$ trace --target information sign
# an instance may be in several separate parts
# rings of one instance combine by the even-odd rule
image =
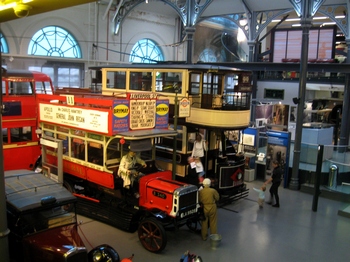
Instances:
[[[182,98],[180,101],[179,106],[179,117],[189,117],[190,115],[190,100],[186,98]]]

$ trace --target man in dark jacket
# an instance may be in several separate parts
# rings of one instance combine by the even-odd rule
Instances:
[[[274,160],[272,163],[274,169],[273,169],[271,177],[264,183],[266,185],[271,182],[272,182],[272,184],[269,191],[271,196],[270,202],[267,204],[272,204],[273,200],[273,197],[275,197],[276,203],[272,206],[275,207],[280,207],[278,191],[278,187],[280,186],[282,178],[283,172],[282,168],[280,166],[278,161]]]

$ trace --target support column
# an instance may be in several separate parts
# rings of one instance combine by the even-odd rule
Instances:
[[[192,63],[193,47],[193,36],[195,32],[195,28],[193,27],[187,27],[185,30],[187,37],[187,48],[186,63],[190,64]]]
[[[0,156],[0,252],[2,261],[9,261],[8,242],[8,238],[9,230],[7,227],[7,214],[6,209],[5,186],[5,181],[3,155],[3,149],[2,151],[3,143],[3,136],[1,131],[0,138],[0,149],[1,147]],[[2,80],[0,83],[0,125],[2,128],[2,120],[3,106],[2,91],[3,89],[2,84]],[[2,53],[1,43],[0,44],[0,79],[2,79],[2,58],[1,51]]]
[[[257,54],[255,54],[259,51],[256,48],[256,42],[254,41],[248,41],[249,51],[249,56],[248,58],[249,62],[256,62],[255,56],[256,58],[257,56]],[[252,88],[251,101],[255,101],[257,96],[257,72],[253,72],[252,77]],[[250,119],[251,121],[255,120],[256,116],[255,111],[256,113],[256,103],[253,103],[251,106],[250,115]],[[254,55],[254,51],[255,49],[255,53]]]
[[[297,115],[295,136],[294,151],[292,174],[291,180],[289,188],[295,190],[299,190],[299,164],[300,160],[301,140],[302,136],[303,116],[304,107],[307,75],[308,50],[309,40],[309,33],[311,25],[312,19],[310,13],[310,9],[309,0],[304,0],[303,5],[304,5],[303,12],[301,20],[302,34],[301,59],[300,68],[299,89],[299,93],[297,109]]]
[[[350,84],[350,74],[346,74],[345,77],[344,95],[343,100],[342,117],[340,135],[339,144],[340,146],[344,146],[348,145],[349,141],[350,123],[350,121],[346,121],[349,119],[350,115],[349,110],[350,110],[350,106],[348,101],[350,101],[350,90],[349,92]],[[346,39],[347,46],[348,48],[348,52],[347,56],[346,63],[350,63],[350,57],[349,53],[350,49],[350,39]],[[346,149],[341,147],[338,151],[342,152]]]

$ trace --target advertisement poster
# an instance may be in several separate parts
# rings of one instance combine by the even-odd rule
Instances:
[[[114,103],[113,111],[112,126],[112,131],[113,135],[117,134],[119,132],[128,131],[129,129],[129,100],[116,100]]]
[[[274,160],[278,161],[281,167],[284,172],[283,186],[286,188],[288,184],[288,179],[289,155],[290,147],[289,149],[290,141],[290,137],[291,137],[289,132],[277,131],[268,131],[267,134],[267,141],[266,164],[266,174],[271,176],[273,168],[272,163]]]
[[[156,128],[165,129],[169,128],[168,127],[169,108],[169,101],[167,100],[157,100],[156,107],[156,116],[155,114],[156,122]]]

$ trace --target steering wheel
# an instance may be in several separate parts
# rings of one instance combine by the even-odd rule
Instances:
[[[138,172],[144,167],[139,163],[135,163],[134,167],[128,169],[131,171],[138,171]]]

